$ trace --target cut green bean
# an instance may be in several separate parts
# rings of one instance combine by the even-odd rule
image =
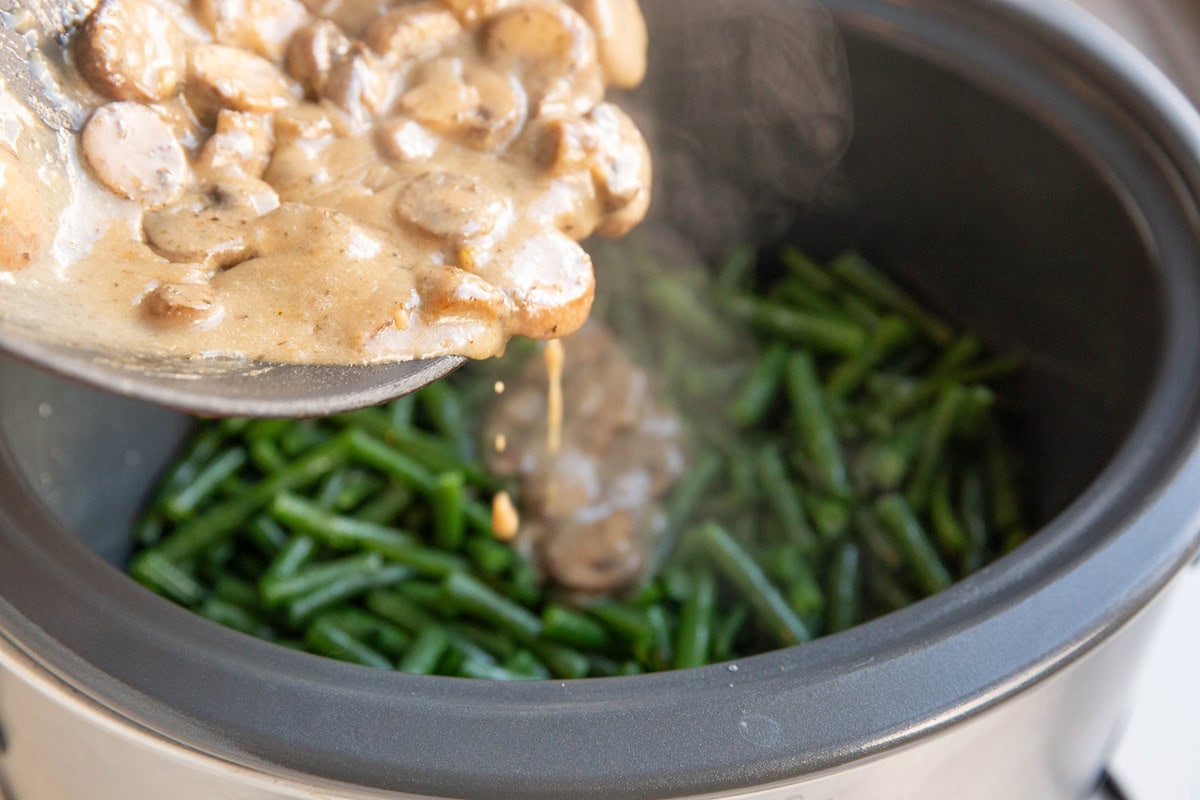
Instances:
[[[750,618],[750,611],[746,605],[738,603],[734,605],[718,623],[712,638],[712,660],[717,662],[729,660],[734,654],[735,644]]]
[[[153,550],[147,550],[135,558],[130,565],[130,573],[137,581],[181,605],[194,606],[202,599],[205,593],[203,586],[191,575],[176,564]]]
[[[838,435],[819,381],[812,355],[797,350],[789,357],[785,372],[787,389],[792,405],[793,420],[800,431],[804,454],[817,473],[817,477],[825,487],[839,497],[850,497],[852,493]]]
[[[909,565],[918,584],[925,593],[934,594],[947,588],[952,582],[952,578],[941,561],[925,530],[907,502],[899,494],[889,494],[879,499],[875,505],[875,512],[881,525],[889,534]]]
[[[468,414],[464,408],[459,394],[448,381],[435,381],[426,385],[418,395],[418,403],[444,441],[452,443],[453,448],[461,458],[468,459],[473,455],[474,445],[468,424]]]
[[[857,253],[848,252],[835,259],[830,268],[839,279],[869,299],[903,313],[917,323],[934,342],[944,346],[954,341],[954,330],[948,324],[926,311],[898,286],[873,267]]]
[[[867,336],[862,328],[852,323],[830,316],[801,311],[752,297],[742,296],[728,300],[730,310],[735,316],[749,321],[758,328],[794,343],[806,345],[817,351],[852,356],[861,353],[866,346]]]
[[[836,283],[829,272],[800,251],[796,247],[786,246],[780,250],[780,259],[791,275],[817,291],[828,293],[834,289]]]
[[[917,510],[925,510],[936,472],[942,464],[947,445],[955,426],[955,422],[966,393],[961,385],[951,384],[939,393],[920,448],[916,464],[905,492],[906,501]]]
[[[511,632],[522,639],[531,640],[536,638],[542,629],[541,620],[527,609],[513,602],[481,582],[462,572],[452,572],[441,582],[441,590],[446,603],[471,616]]]
[[[348,606],[324,612],[313,621],[327,620],[394,660],[400,658],[413,640],[401,627],[368,611],[355,607]]]
[[[705,451],[693,462],[684,476],[675,486],[668,500],[666,512],[669,531],[678,531],[694,511],[720,473],[722,462],[720,455],[712,451]]]
[[[181,520],[194,513],[197,507],[215,491],[221,483],[234,474],[247,462],[247,451],[241,447],[231,447],[218,455],[208,464],[185,486],[176,493],[165,498],[162,506],[167,515],[175,520]]]
[[[314,555],[316,548],[316,541],[309,536],[300,534],[291,537],[288,541],[272,560],[263,576],[264,580],[278,580],[294,576]]]
[[[260,593],[262,601],[267,607],[277,607],[296,598],[306,595],[325,585],[349,576],[375,573],[383,568],[383,559],[377,553],[368,553],[344,557],[333,561],[307,566],[289,575],[266,575],[260,583]]]
[[[787,467],[777,446],[770,445],[760,450],[758,456],[758,473],[766,500],[788,538],[805,553],[814,553],[818,545],[817,538],[805,514],[801,500],[787,472]]]
[[[346,431],[348,448],[350,453],[363,463],[381,470],[396,479],[427,495],[436,488],[436,477],[429,469],[416,460],[402,453],[384,442],[357,428],[351,428]]]
[[[701,666],[708,663],[715,609],[715,582],[711,574],[706,572],[697,575],[693,582],[692,590],[682,607],[674,651],[673,668],[680,669]]]
[[[757,612],[760,619],[780,645],[789,645],[808,640],[810,636],[806,627],[790,608],[782,596],[768,580],[759,566],[727,532],[715,523],[707,523],[696,529],[693,533],[715,567],[738,588],[744,598]]]
[[[551,603],[542,611],[542,630],[546,637],[559,643],[573,647],[604,651],[612,647],[612,640],[604,626],[587,615],[556,603]]]
[[[363,522],[385,525],[390,525],[395,521],[399,514],[411,505],[414,496],[412,490],[404,485],[392,483],[387,485],[377,497],[361,506],[355,513],[355,518]]]
[[[775,343],[759,358],[734,401],[730,412],[733,419],[743,426],[749,427],[758,423],[779,394],[782,385],[784,368],[788,357],[788,347],[781,343]]]
[[[450,640],[445,630],[437,625],[424,627],[405,653],[398,667],[399,671],[415,674],[430,674],[434,672],[440,660],[450,646]]]
[[[211,595],[197,609],[197,613],[209,620],[242,633],[264,639],[275,639],[275,634],[271,627],[244,608]]]
[[[291,600],[287,606],[287,616],[290,623],[295,626],[303,625],[321,611],[331,608],[374,589],[390,587],[402,583],[411,578],[412,572],[406,567],[395,565],[387,565],[375,571],[365,571],[332,580],[306,594]]]
[[[434,539],[438,546],[447,551],[455,551],[461,548],[465,537],[464,499],[463,495],[465,479],[461,472],[448,472],[439,476],[431,499],[434,515]]]
[[[369,667],[383,669],[391,669],[393,664],[387,657],[327,619],[318,619],[306,630],[305,641],[316,651],[325,656]]]
[[[943,552],[953,555],[960,555],[966,552],[968,545],[968,534],[958,519],[951,498],[949,472],[942,472],[934,482],[930,502],[930,514],[933,532]]]
[[[834,555],[829,584],[829,601],[828,630],[832,633],[848,629],[859,621],[860,571],[860,552],[857,546],[847,543],[838,548]]]

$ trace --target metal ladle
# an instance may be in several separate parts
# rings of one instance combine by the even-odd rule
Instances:
[[[191,412],[215,416],[317,416],[373,405],[411,392],[448,374],[466,361],[459,356],[383,364],[340,366],[279,364],[213,359],[151,359],[93,349],[38,341],[29,331],[6,326],[0,321],[0,350],[64,376],[116,393]],[[0,73],[9,91],[28,106],[45,125],[56,131],[71,129],[71,119],[47,97],[44,86],[31,74],[31,52],[43,44],[61,40],[73,20],[82,18],[94,2],[83,0],[0,0]]]

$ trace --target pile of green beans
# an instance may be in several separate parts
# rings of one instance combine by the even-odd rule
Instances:
[[[643,290],[625,292],[615,278],[598,300],[598,310],[639,359],[663,376],[663,389],[693,435],[689,468],[667,497],[668,528],[657,571],[625,596],[580,602],[543,583],[535,566],[491,532],[490,497],[509,486],[487,471],[476,436],[495,380],[531,352],[527,344],[497,364],[478,364],[387,406],[316,420],[201,420],[158,486],[138,526],[130,575],[151,589],[217,623],[286,646],[371,667],[416,673],[499,679],[575,678],[634,674],[726,660],[836,632],[936,592],[1023,540],[1025,533],[1018,469],[985,382],[1005,377],[1018,366],[1013,359],[984,357],[979,339],[959,335],[854,254],[822,266],[787,248],[776,262],[758,264],[752,250],[735,251],[714,276],[667,271],[643,254],[625,249],[606,253],[632,267],[601,273],[636,278]]]

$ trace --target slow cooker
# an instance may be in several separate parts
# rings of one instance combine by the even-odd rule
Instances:
[[[1039,532],[1019,549],[939,595],[844,633],[736,662],[649,676],[512,684],[382,673],[291,651],[218,627],[144,590],[121,574],[133,516],[188,425],[182,416],[79,387],[11,361],[0,362],[0,790],[7,800],[211,800],[215,798],[588,798],[747,797],[783,800],[1085,797],[1121,728],[1128,687],[1172,578],[1195,552],[1200,503],[1200,121],[1170,84],[1127,45],[1076,10],[1044,0],[825,0],[822,5],[842,37],[825,55],[848,72],[853,126],[844,154],[837,124],[810,140],[839,151],[839,165],[766,229],[824,252],[854,245],[999,349],[1026,354],[1030,366],[1011,399],[1023,409],[1020,442],[1029,464]],[[703,86],[659,57],[647,95],[676,115],[659,123],[686,132],[690,114],[705,113]],[[707,45],[673,23],[674,3],[647,1],[655,50],[673,59]],[[737,135],[669,139],[696,164],[727,159]],[[660,213],[686,227],[678,186],[668,174],[660,187]],[[803,89],[805,77],[777,71],[756,77]],[[809,5],[781,0],[761,6],[810,15]]]

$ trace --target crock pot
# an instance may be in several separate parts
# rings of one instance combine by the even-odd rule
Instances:
[[[1129,47],[1075,10],[1043,0],[825,0],[842,34],[853,95],[854,132],[831,191],[798,208],[789,236],[820,252],[853,245],[896,272],[941,310],[983,334],[998,349],[1026,353],[1030,368],[1014,391],[1040,531],[1017,550],[934,598],[832,637],[727,664],[649,676],[511,684],[383,673],[287,650],[211,624],[144,590],[121,574],[132,516],[187,426],[184,417],[78,387],[14,362],[0,362],[0,788],[8,800],[439,797],[590,798],[745,797],[796,800],[1083,797],[1094,783],[1119,731],[1131,678],[1171,580],[1194,552],[1200,516],[1200,121],[1171,86]],[[672,53],[671,2],[648,2],[656,48]],[[684,96],[668,83],[651,87],[657,98]],[[684,79],[663,68],[650,81]]]

